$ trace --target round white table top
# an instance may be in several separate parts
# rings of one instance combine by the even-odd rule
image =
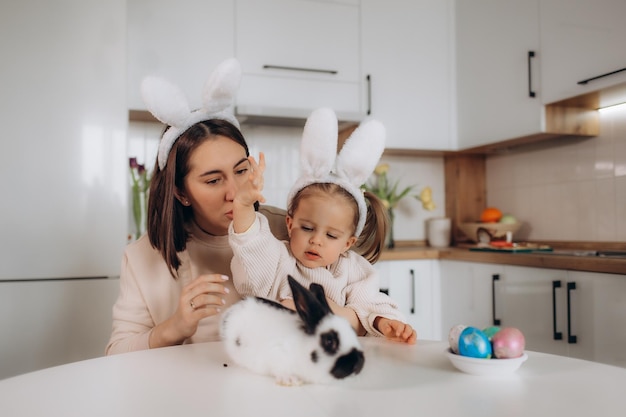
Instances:
[[[279,386],[272,377],[254,374],[231,363],[219,342],[178,346],[130,353],[78,362],[21,375],[0,381],[0,416],[105,416],[109,417],[140,416],[371,416],[382,417],[389,413],[406,416],[548,416],[606,416],[623,415],[626,396],[626,369],[597,363],[528,351],[529,358],[516,372],[502,376],[473,376],[456,370],[445,355],[447,343],[422,341],[412,347],[376,338],[362,338],[366,361],[364,369],[358,376],[330,385]]]

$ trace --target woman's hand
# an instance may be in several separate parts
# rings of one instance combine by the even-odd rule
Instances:
[[[417,336],[415,330],[410,325],[397,320],[389,319],[379,316],[374,321],[374,327],[388,339],[409,344],[415,344]]]
[[[168,320],[154,327],[151,333],[149,342],[150,348],[169,346],[183,343],[185,339],[195,334],[200,320],[207,317],[219,314],[225,303],[223,296],[229,292],[228,288],[223,285],[224,281],[229,280],[227,276],[216,274],[207,274],[198,277],[183,287],[179,298],[177,310]]]

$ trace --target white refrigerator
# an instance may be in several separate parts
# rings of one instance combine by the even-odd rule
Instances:
[[[69,361],[96,356],[102,353],[110,331],[111,307],[117,293],[120,260],[127,240],[128,174],[126,151],[127,112],[126,99],[126,0],[7,0],[0,4],[0,271],[0,378]]]

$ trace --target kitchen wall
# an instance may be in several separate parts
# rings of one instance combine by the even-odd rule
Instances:
[[[626,241],[626,104],[618,107],[601,110],[601,134],[596,138],[573,140],[561,140],[555,143],[527,147],[505,154],[487,157],[487,204],[498,207],[505,212],[510,212],[525,224],[516,236],[517,240],[525,239],[536,240]]]
[[[383,156],[381,162],[390,163],[389,178],[400,181],[400,189],[409,185],[417,184],[416,193],[426,185],[432,188],[436,209],[431,212],[423,210],[419,202],[411,198],[406,198],[401,201],[395,212],[396,216],[394,235],[396,240],[425,240],[425,219],[443,216],[445,211],[444,192],[444,173],[442,157],[419,157]],[[248,142],[251,154],[256,155],[261,151],[265,152],[267,164],[264,193],[268,204],[285,208],[288,191],[299,174],[299,150],[302,127],[287,127],[252,125],[243,125],[242,130]],[[153,167],[162,125],[155,123],[130,121],[128,142],[129,156],[137,156],[139,163],[146,163],[149,170]],[[129,227],[133,227],[129,213]]]

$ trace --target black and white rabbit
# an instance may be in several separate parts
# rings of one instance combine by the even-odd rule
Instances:
[[[235,304],[225,311],[221,320],[221,335],[227,354],[237,364],[259,374],[274,376],[279,385],[299,385],[303,383],[329,383],[360,373],[365,360],[362,348],[355,332],[347,320],[332,313],[325,296],[323,286],[312,283],[309,291],[290,276],[288,278],[297,312],[291,310],[274,301],[256,297],[249,297]]]

